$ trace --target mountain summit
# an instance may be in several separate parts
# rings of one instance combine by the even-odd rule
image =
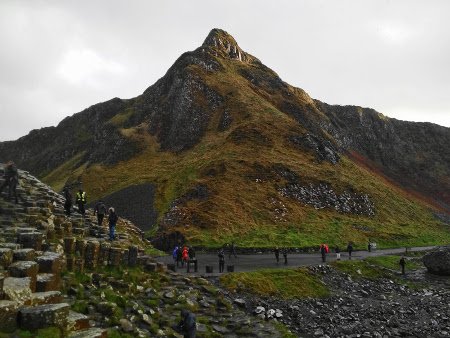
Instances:
[[[346,241],[362,243],[374,238],[382,245],[409,245],[438,243],[450,240],[449,228],[445,225],[450,211],[450,152],[450,129],[429,123],[404,122],[389,118],[369,108],[330,105],[313,99],[303,90],[287,84],[272,70],[240,48],[233,37],[221,29],[213,29],[200,47],[179,57],[164,76],[138,96],[128,100],[116,98],[93,106],[62,121],[58,126],[35,130],[16,141],[0,143],[0,161],[13,160],[59,190],[65,185],[81,182],[91,199],[106,198],[117,203],[135,205],[134,210],[147,210],[141,216],[141,228],[165,235],[163,243],[185,237],[193,244],[217,246],[233,240],[240,245],[253,246],[281,245],[290,246],[310,246],[324,241],[340,246]],[[149,194],[130,193],[148,188]]]

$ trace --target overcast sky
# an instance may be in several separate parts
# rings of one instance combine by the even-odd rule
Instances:
[[[286,0],[168,1],[132,0],[78,1],[0,0],[0,140],[11,140],[27,134],[31,129],[55,125],[64,118],[97,103],[116,97],[129,98],[137,96],[164,74],[181,53],[199,47],[213,27],[221,28],[233,35],[242,49],[257,57],[280,75],[283,80],[306,91],[313,97],[331,104],[350,104],[373,108],[388,116],[404,120],[432,122],[450,127],[450,1],[388,1]]]

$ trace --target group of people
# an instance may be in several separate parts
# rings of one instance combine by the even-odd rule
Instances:
[[[9,188],[8,189],[8,199],[11,199],[13,196],[16,204],[18,203],[17,187],[19,183],[19,174],[16,166],[13,161],[10,161],[5,164],[3,176],[4,180],[3,184],[0,187],[0,195],[5,187]]]
[[[109,240],[112,241],[116,239],[115,230],[118,219],[119,218],[114,208],[113,207],[107,208],[103,200],[99,200],[95,205],[94,209],[94,213],[97,217],[97,222],[98,226],[103,226],[103,221],[107,213],[108,216],[109,234]],[[87,203],[87,196],[85,190],[84,192],[81,188],[76,192],[75,203],[78,207],[78,211],[84,219],[86,211],[85,207]],[[68,186],[63,189],[63,194],[65,198],[64,208],[67,216],[71,216],[72,204],[73,206],[72,195]]]
[[[189,261],[194,259],[195,257],[195,251],[193,247],[183,246],[179,245],[181,246],[176,246],[173,251],[172,254],[173,259],[177,267],[182,266],[180,267],[184,267],[185,264],[189,264]]]

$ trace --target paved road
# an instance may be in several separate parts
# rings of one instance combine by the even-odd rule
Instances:
[[[276,264],[275,255],[266,253],[260,254],[238,255],[236,259],[232,255],[230,259],[226,253],[225,266],[225,271],[227,265],[234,265],[234,272],[249,271],[264,268],[282,268],[315,265],[322,264],[321,254],[318,252],[314,254],[298,253],[300,254],[288,254],[288,264],[284,266],[284,259],[280,253],[280,263]],[[207,254],[200,253],[196,255],[198,262],[198,274],[205,274],[205,266],[209,265],[213,266],[215,276],[219,268],[217,254],[205,253]],[[405,252],[405,248],[399,248],[395,249],[384,249],[371,252],[365,251],[354,251],[352,254],[352,259],[363,259],[367,257],[403,253]],[[420,247],[408,248],[408,251],[423,251],[435,248],[433,245],[426,247]],[[163,256],[156,259],[165,263],[173,263],[172,256]],[[331,253],[327,255],[327,262],[336,261],[336,254]],[[341,255],[341,260],[349,260],[348,253],[344,252]],[[186,273],[186,267],[183,268],[179,267],[176,272]]]

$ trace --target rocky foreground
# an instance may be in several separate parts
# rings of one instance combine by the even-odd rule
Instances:
[[[430,275],[422,268],[408,273],[406,277],[400,276],[396,273],[386,270],[386,275],[381,278],[373,279],[341,272],[330,266],[318,266],[309,268],[311,272],[319,276],[323,282],[331,290],[331,296],[323,299],[312,299],[284,300],[273,298],[265,298],[244,294],[239,295],[248,310],[253,312],[256,317],[272,320],[276,319],[284,323],[300,337],[450,337],[450,278]],[[235,293],[229,293],[229,297],[237,297]]]
[[[142,232],[128,221],[120,219],[117,228],[117,240],[112,242],[107,241],[107,227],[98,226],[91,210],[84,219],[76,211],[68,218],[63,211],[63,198],[25,171],[20,171],[19,203],[15,205],[4,191],[0,197],[0,337],[150,337],[181,337],[176,331],[181,309],[189,309],[197,315],[198,337],[243,336],[282,337],[277,327],[263,319],[257,319],[223,296],[219,290],[208,281],[198,276],[183,276],[167,270],[164,264],[156,262],[150,255],[156,251],[143,239]]]

